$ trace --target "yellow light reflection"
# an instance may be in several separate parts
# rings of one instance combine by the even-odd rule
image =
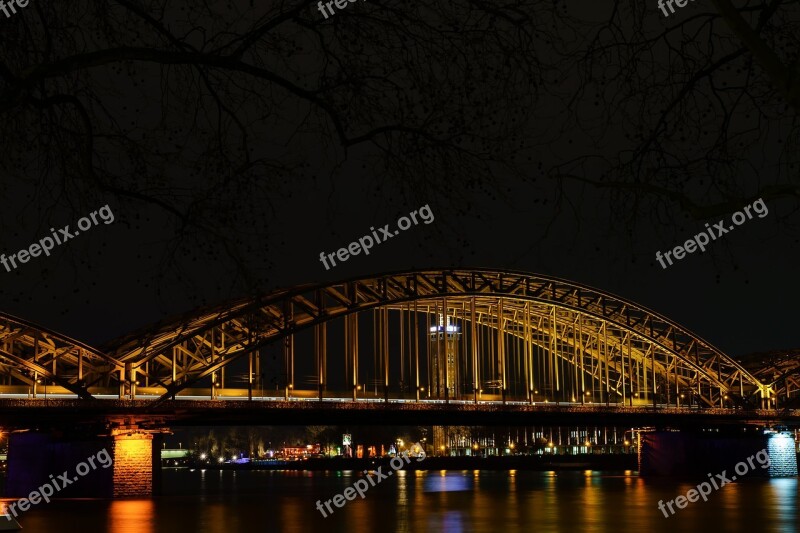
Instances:
[[[155,531],[154,526],[154,501],[148,500],[114,500],[109,507],[108,516],[108,531],[111,533],[152,533]]]

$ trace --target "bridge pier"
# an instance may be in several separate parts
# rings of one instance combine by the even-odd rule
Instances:
[[[639,442],[639,472],[641,476],[670,476],[687,477],[713,475],[726,470],[730,475],[737,467],[735,477],[749,476],[766,477],[789,477],[798,475],[796,445],[793,434],[789,432],[769,431],[765,432],[733,433],[669,431],[642,432]]]
[[[155,437],[153,433],[147,432],[116,430],[112,433],[113,463],[113,498],[136,497],[145,497],[153,495],[160,483],[161,466],[160,453],[160,447],[153,444],[161,441],[160,434]]]
[[[79,435],[65,436],[54,433],[26,432],[13,433],[9,436],[8,469],[5,497],[24,498],[48,483],[53,487],[53,498],[76,497],[123,498],[134,497],[149,497],[156,493],[160,484],[161,472],[160,449],[161,434],[132,428],[113,430],[110,435],[102,436]]]

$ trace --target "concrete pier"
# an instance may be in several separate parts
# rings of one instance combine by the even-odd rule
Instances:
[[[789,477],[798,475],[796,446],[793,435],[788,432],[753,432],[740,434],[705,432],[668,431],[642,433],[639,448],[639,471],[642,476],[661,476],[692,477],[718,473],[724,470],[740,477],[750,476],[765,477]],[[739,470],[734,469],[742,463],[747,466],[739,466]]]

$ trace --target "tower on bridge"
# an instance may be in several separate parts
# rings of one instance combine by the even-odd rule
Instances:
[[[459,341],[461,337],[460,326],[450,323],[450,317],[445,318],[439,313],[438,324],[430,327],[430,340],[432,347],[432,395],[446,400],[459,397],[460,393],[459,350]]]

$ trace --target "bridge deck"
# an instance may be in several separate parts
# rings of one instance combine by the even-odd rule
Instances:
[[[110,399],[85,400],[52,396],[48,398],[0,398],[0,422],[5,428],[89,423],[108,421],[126,424],[136,423],[145,427],[159,427],[185,425],[295,425],[318,424],[461,425],[617,425],[635,427],[707,427],[723,425],[777,425],[800,426],[800,411],[750,410],[719,408],[689,408],[556,403],[484,402],[429,400],[415,401],[392,399],[388,401],[336,398],[327,398],[322,401],[305,398],[288,400],[271,398],[213,400],[187,396],[157,404],[147,399],[128,400]]]

